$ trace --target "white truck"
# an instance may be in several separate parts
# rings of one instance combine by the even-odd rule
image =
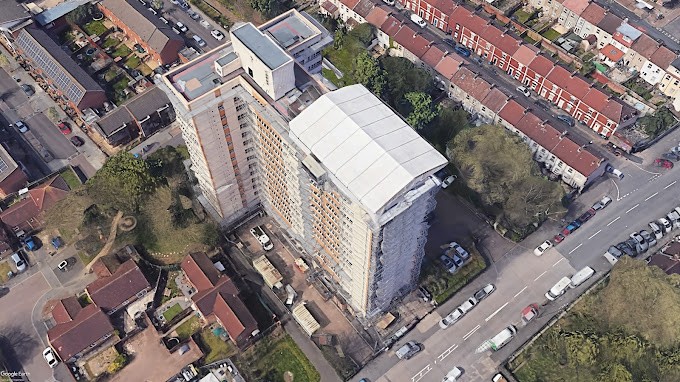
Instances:
[[[571,277],[564,277],[554,285],[545,295],[548,300],[553,301],[560,297],[561,295],[565,293],[570,286],[571,282]]]
[[[506,328],[499,333],[490,340],[491,349],[495,351],[499,350],[501,348],[511,341],[514,336],[517,332],[516,328],[511,325]]]
[[[256,226],[250,229],[250,233],[255,237],[262,246],[265,251],[269,251],[269,250],[273,249],[273,244],[270,239],[264,231],[261,226]]]

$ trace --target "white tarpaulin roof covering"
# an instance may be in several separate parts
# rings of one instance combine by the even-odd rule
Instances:
[[[301,326],[306,333],[311,337],[316,330],[320,329],[320,325],[314,318],[305,306],[305,302],[300,302],[292,311],[293,317]]]
[[[309,106],[290,122],[291,131],[304,145],[303,149],[313,154],[353,195],[370,212],[375,213],[385,206],[391,199],[418,177],[446,164],[447,160],[423,139],[408,125],[378,98],[372,94],[362,85],[351,85],[324,95]]]

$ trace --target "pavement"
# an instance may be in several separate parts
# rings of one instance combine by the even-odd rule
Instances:
[[[465,371],[460,381],[489,381],[503,361],[527,340],[537,333],[546,322],[561,312],[589,286],[603,276],[612,267],[602,256],[609,246],[626,239],[631,232],[645,229],[647,223],[663,216],[680,203],[680,166],[661,171],[651,165],[654,159],[680,141],[680,132],[675,131],[655,146],[640,154],[643,163],[621,160],[617,166],[625,175],[624,179],[604,177],[577,199],[567,217],[571,218],[579,215],[607,193],[615,200],[561,243],[537,258],[532,251],[541,242],[551,238],[563,225],[558,221],[547,222],[536,232],[519,244],[499,249],[488,245],[493,264],[478,278],[425,318],[409,333],[391,348],[377,357],[352,380],[367,378],[370,382],[409,381],[413,382],[441,380],[448,371],[456,365]],[[438,321],[488,282],[496,285],[496,291],[455,324],[444,330],[439,328]],[[596,270],[596,275],[585,284],[571,290],[554,302],[548,302],[544,295],[561,277],[572,275],[586,265]],[[486,341],[509,325],[514,325],[519,329],[516,338],[498,352],[489,351]],[[408,361],[398,360],[393,351],[407,341],[423,342],[424,350]],[[525,326],[521,320],[520,311],[531,303],[541,304],[541,318]],[[665,240],[676,234],[674,230]]]

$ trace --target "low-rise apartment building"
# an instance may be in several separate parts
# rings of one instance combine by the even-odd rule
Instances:
[[[413,13],[418,15],[430,24],[450,34],[451,30],[449,26],[449,16],[453,10],[458,5],[452,0],[398,0],[403,7]]]

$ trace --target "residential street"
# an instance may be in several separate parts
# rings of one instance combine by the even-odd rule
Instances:
[[[605,194],[611,195],[614,201],[561,243],[540,257],[533,255],[533,249],[541,242],[550,238],[559,231],[557,224],[548,222],[537,232],[510,250],[492,255],[496,260],[486,272],[427,317],[388,351],[378,357],[353,379],[367,378],[371,381],[406,381],[407,374],[412,382],[439,380],[455,365],[466,371],[460,381],[489,381],[501,363],[544,325],[549,320],[611,268],[602,255],[609,246],[626,239],[631,232],[646,228],[648,222],[663,216],[680,203],[680,171],[676,168],[659,173],[650,165],[656,156],[680,140],[680,132],[676,131],[656,146],[643,153],[643,165],[627,162],[618,167],[626,174],[623,180],[604,179],[577,200],[569,217],[577,216]],[[439,328],[438,321],[488,282],[496,285],[496,291],[455,324],[445,330]],[[544,295],[561,277],[570,276],[586,265],[593,267],[597,272],[595,277],[554,302],[548,303]],[[483,346],[486,341],[511,324],[518,328],[517,338],[495,353]],[[424,343],[424,350],[409,361],[398,361],[393,352],[409,339]],[[524,327],[519,312],[530,303],[546,304],[542,309],[542,316]],[[678,234],[674,230],[665,240]]]

